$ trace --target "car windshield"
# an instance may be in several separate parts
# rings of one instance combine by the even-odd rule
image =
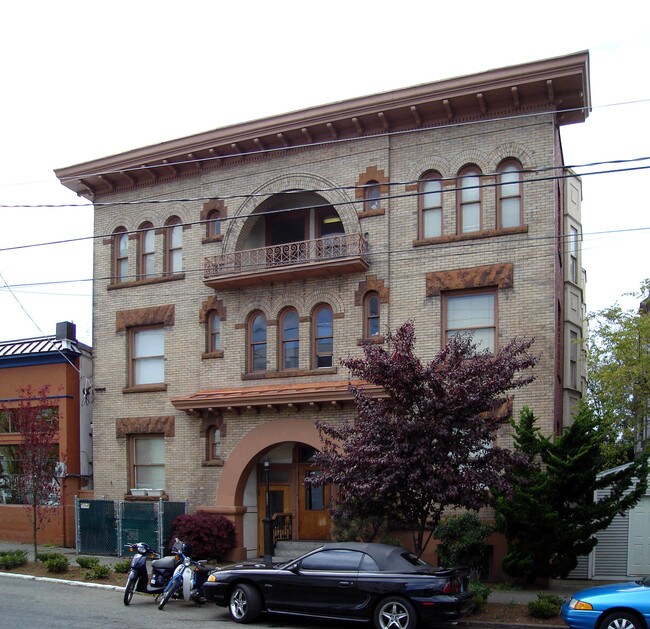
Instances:
[[[414,566],[418,567],[422,567],[433,568],[432,566],[412,553],[403,553],[402,556],[404,559]]]

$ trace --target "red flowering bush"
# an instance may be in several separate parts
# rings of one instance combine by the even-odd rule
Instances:
[[[198,511],[193,514],[180,515],[173,520],[170,542],[170,550],[176,538],[189,545],[189,555],[194,559],[211,559],[219,561],[225,557],[226,553],[235,547],[236,539],[234,524],[224,516],[204,511]]]

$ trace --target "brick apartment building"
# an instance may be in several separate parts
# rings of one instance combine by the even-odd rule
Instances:
[[[331,104],[223,128],[57,170],[61,183],[95,203],[94,302],[93,334],[96,395],[94,415],[95,495],[113,499],[129,498],[145,489],[232,517],[238,532],[237,558],[259,555],[265,490],[263,466],[269,462],[272,512],[288,514],[293,539],[328,539],[331,524],[326,509],[328,490],[305,489],[301,479],[315,472],[309,460],[320,441],[313,420],[343,421],[355,415],[340,358],[361,353],[362,341],[382,343],[386,331],[414,318],[421,358],[431,360],[450,334],[471,329],[484,348],[495,348],[516,336],[535,337],[540,360],[535,383],[515,395],[514,413],[527,403],[539,417],[546,435],[569,423],[571,407],[585,385],[578,343],[583,334],[584,277],[581,265],[580,180],[563,167],[560,127],[585,121],[590,107],[588,52],[573,54]],[[497,440],[511,443],[506,427]]]

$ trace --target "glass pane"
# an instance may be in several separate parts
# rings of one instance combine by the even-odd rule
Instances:
[[[182,247],[182,228],[179,224],[171,228],[170,243],[172,249],[177,249]]]
[[[465,295],[454,297],[449,297],[447,303],[447,325],[448,329],[466,329],[485,326],[494,326],[494,294],[490,293],[484,293],[475,295]]]
[[[176,249],[171,252],[170,260],[171,268],[171,272],[180,272],[182,269],[182,249]]]
[[[155,239],[155,234],[154,230],[147,230],[144,235],[143,242],[143,252],[149,253],[154,251]]]
[[[442,211],[439,209],[429,209],[423,212],[423,230],[424,228],[423,238],[429,238],[438,237],[442,235],[442,224],[441,226]]]
[[[369,336],[378,336],[379,334],[380,322],[379,317],[372,317],[374,318],[369,318],[368,323],[368,332]]]
[[[134,442],[135,448],[135,463],[138,465],[149,465],[164,464],[165,460],[165,445],[163,437],[155,438],[135,438]]]
[[[466,204],[462,206],[462,229],[463,233],[478,231],[480,230],[480,204],[476,203],[472,203],[470,204]]]
[[[299,364],[299,345],[298,341],[289,341],[284,344],[284,348],[283,369],[289,369],[298,368]]]
[[[317,353],[320,355],[331,355],[333,352],[333,341],[331,337],[322,338],[317,340]]]
[[[283,319],[283,336],[284,340],[294,340],[298,339],[298,316],[296,312],[293,311],[286,313]]]
[[[370,317],[379,316],[379,299],[376,295],[368,298],[368,314]]]
[[[258,344],[253,346],[253,371],[266,371],[266,344]]]
[[[128,236],[125,232],[118,237],[118,245],[119,257],[126,257],[128,254]]]
[[[322,308],[317,315],[317,327],[316,336],[319,337],[328,336],[332,336],[332,311],[328,308]]]
[[[434,179],[425,180],[422,186],[423,198],[423,206],[425,209],[434,208],[438,208],[442,205],[441,190],[441,181]]]
[[[253,322],[252,327],[252,342],[264,342],[266,339],[266,323],[264,315],[261,314],[256,316]]]
[[[120,259],[118,265],[118,276],[120,280],[124,280],[127,278],[128,272],[128,260],[126,259]]]
[[[319,368],[323,368],[332,367],[333,361],[332,355],[326,356],[320,355],[322,356],[317,356],[316,363],[316,367]]]
[[[137,331],[134,334],[134,357],[137,358],[155,356],[162,356],[164,353],[164,329],[156,328]]]
[[[134,363],[134,384],[139,385],[143,384],[162,383],[164,382],[164,361],[162,357],[138,358]]]
[[[144,275],[149,276],[154,275],[154,271],[155,271],[154,267],[155,261],[153,254],[149,254],[144,257]]]
[[[220,315],[213,315],[210,320],[211,338],[211,351],[216,351],[220,349]]]
[[[135,484],[136,488],[165,489],[165,473],[164,466],[136,466],[135,470],[136,476],[136,480]]]
[[[505,198],[501,200],[501,223],[502,227],[515,227],[520,225],[520,208],[519,197],[514,197],[512,198]]]
[[[378,209],[379,207],[380,189],[379,184],[375,183],[368,187],[366,191],[366,198],[368,202],[368,209]]]
[[[472,335],[472,339],[477,347],[477,351],[482,351],[487,350],[493,353],[494,349],[494,328],[475,329],[467,328],[468,329],[456,330],[448,330],[448,338],[458,334],[463,334]]]
[[[462,190],[462,203],[477,202],[480,200],[480,188],[477,187],[480,185],[480,179],[478,175],[473,173],[471,174],[463,175],[461,184]]]
[[[500,192],[501,197],[519,196],[520,192],[519,175],[518,173],[502,173],[500,179],[501,183]]]

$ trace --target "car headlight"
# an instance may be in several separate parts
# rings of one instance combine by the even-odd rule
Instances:
[[[217,579],[216,578],[214,574],[210,574],[208,577],[207,581],[210,582],[216,582]]]
[[[575,599],[571,599],[569,606],[570,609],[579,610],[589,610],[589,611],[593,610],[593,605],[587,602]]]

